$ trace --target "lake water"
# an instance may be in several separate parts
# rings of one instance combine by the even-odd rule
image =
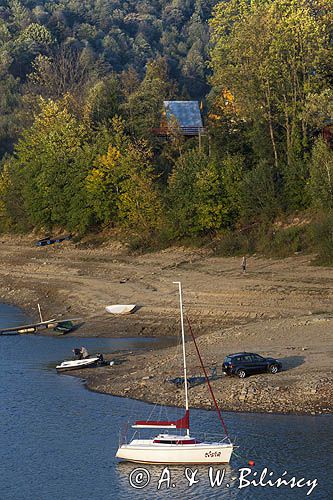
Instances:
[[[221,485],[212,487],[208,475],[208,467],[191,467],[197,482],[190,487],[183,467],[146,466],[141,477],[136,470],[140,465],[121,463],[114,457],[118,446],[119,431],[128,418],[148,418],[152,405],[141,402],[94,393],[85,389],[82,381],[70,376],[57,374],[54,367],[59,361],[70,357],[72,347],[86,345],[90,351],[110,352],[121,349],[140,349],[149,345],[149,339],[80,339],[61,337],[54,338],[29,335],[25,336],[0,337],[0,356],[1,370],[0,395],[0,500],[67,500],[128,499],[254,499],[307,499],[328,500],[333,498],[333,480],[332,459],[333,439],[332,416],[294,416],[226,413],[225,420],[239,447],[229,466],[214,468],[214,472],[225,469],[225,478]],[[266,466],[274,481],[286,471],[283,477],[310,480],[317,479],[318,484],[308,496],[311,485],[292,488],[286,486],[276,487],[245,485],[245,480],[257,480]],[[220,429],[215,412],[192,410],[193,434],[202,430],[216,432]],[[0,327],[24,323],[28,319],[15,307],[0,305]],[[248,467],[249,459],[255,462],[250,475],[241,482],[239,469]],[[130,475],[135,486],[142,486],[145,476],[150,479],[147,487],[140,489],[130,485]],[[170,408],[168,417],[179,416],[179,410]]]

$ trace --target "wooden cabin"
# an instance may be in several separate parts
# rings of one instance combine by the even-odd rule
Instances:
[[[163,101],[163,112],[160,127],[154,129],[153,131],[157,136],[166,137],[178,133],[184,136],[188,137],[201,136],[204,132],[204,128],[198,101]]]

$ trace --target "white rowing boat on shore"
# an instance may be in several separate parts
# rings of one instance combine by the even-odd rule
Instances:
[[[120,304],[116,304],[114,305],[110,305],[105,307],[106,311],[112,314],[117,315],[122,315],[129,314],[133,312],[136,306],[135,304],[122,305]]]

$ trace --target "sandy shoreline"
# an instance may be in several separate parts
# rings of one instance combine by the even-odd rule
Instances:
[[[41,304],[44,317],[83,317],[84,324],[75,334],[79,336],[115,337],[124,336],[173,336],[179,332],[177,291],[172,281],[182,280],[185,307],[196,335],[207,370],[217,367],[218,378],[212,383],[220,406],[224,410],[315,414],[332,412],[333,388],[332,379],[333,339],[333,269],[311,266],[311,256],[302,256],[281,260],[265,259],[254,257],[248,259],[248,273],[241,274],[241,258],[221,258],[210,255],[207,250],[185,250],[177,247],[163,252],[131,256],[122,245],[109,243],[96,248],[69,242],[42,248],[35,247],[33,237],[16,238],[0,236],[0,301],[20,305],[37,320],[37,301]],[[118,366],[83,370],[75,374],[85,379],[88,389],[162,404],[183,405],[183,392],[166,381],[168,377],[181,375],[179,359],[175,358],[175,347],[162,349],[126,356],[126,360]],[[264,374],[244,379],[221,377],[221,365],[225,354],[246,350],[274,356],[282,360],[284,370],[276,375]],[[132,315],[113,318],[104,311],[105,306],[113,303],[136,303],[139,309]],[[205,385],[190,388],[191,407],[210,408],[211,402]],[[188,341],[189,375],[201,375],[192,342]]]

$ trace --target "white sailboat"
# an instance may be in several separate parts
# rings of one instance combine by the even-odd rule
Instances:
[[[136,421],[132,427],[138,429],[166,429],[171,430],[181,429],[186,431],[184,435],[180,435],[165,433],[161,433],[150,439],[133,439],[127,444],[121,444],[115,456],[121,459],[132,462],[155,464],[192,464],[229,463],[233,450],[233,445],[227,434],[221,441],[212,443],[200,441],[190,435],[190,414],[188,400],[188,388],[186,383],[184,383],[185,399],[185,414],[181,419],[173,421]],[[174,282],[179,288],[180,311],[184,378],[185,382],[187,379],[187,374],[184,327],[181,282]],[[226,431],[221,415],[219,414],[221,420]]]

